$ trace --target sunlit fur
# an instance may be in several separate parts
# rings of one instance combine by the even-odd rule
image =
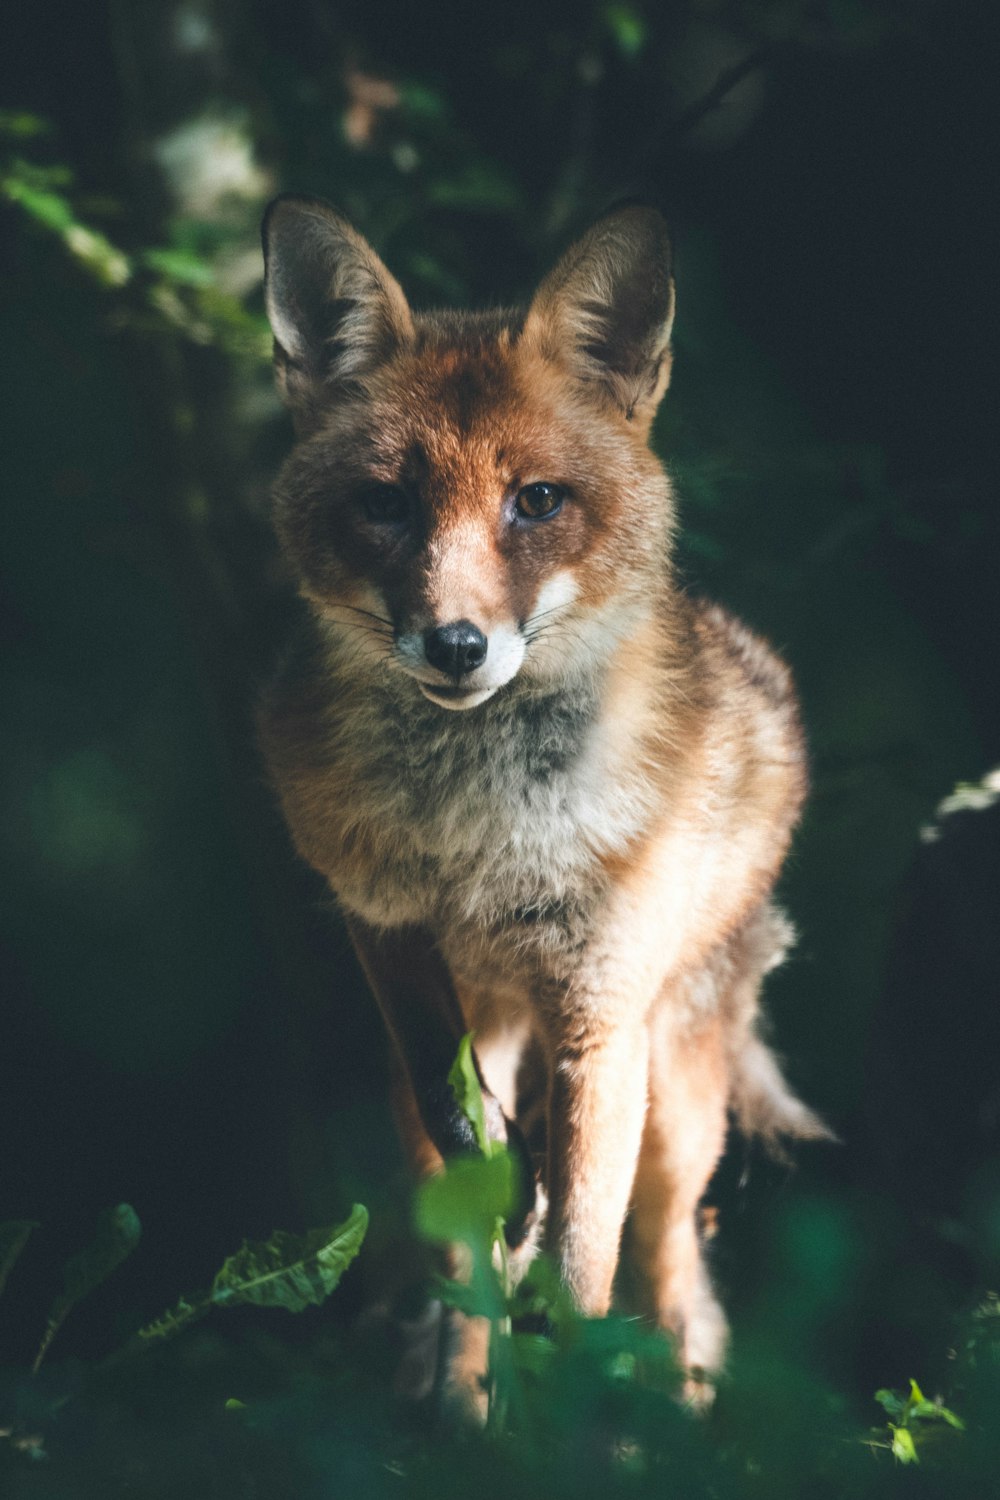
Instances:
[[[399,1114],[415,1165],[426,1171],[439,1161],[426,1121],[408,1007],[435,995],[426,1028],[473,1029],[484,1078],[509,1119],[532,1114],[528,1063],[544,1080],[548,1121],[546,1241],[581,1308],[595,1315],[608,1310],[625,1217],[648,1310],[674,1337],[693,1378],[720,1367],[726,1331],[699,1245],[697,1208],[723,1145],[727,1113],[764,1138],[822,1136],[825,1127],[789,1090],[758,1028],[759,981],[783,956],[792,932],[770,898],[805,793],[805,758],[789,673],[767,646],[719,608],[686,597],[671,572],[675,506],[670,479],[648,446],[650,423],[669,376],[673,295],[663,221],[636,207],[606,218],[566,255],[525,313],[413,315],[374,253],[321,204],[282,199],[269,218],[269,299],[279,374],[301,436],[276,485],[276,526],[311,613],[264,705],[261,730],[271,770],[296,845],[335,890],[401,1056]],[[449,683],[423,656],[424,632],[455,619],[473,622],[491,642],[485,662],[463,680],[461,703],[434,701]],[[401,487],[415,500],[412,525],[373,533],[356,498],[373,484]],[[568,495],[559,515],[522,524],[511,507],[520,486],[555,483]],[[337,323],[345,285],[354,297]]]

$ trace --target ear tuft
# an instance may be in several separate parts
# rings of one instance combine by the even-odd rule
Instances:
[[[534,343],[546,357],[563,363],[583,382],[599,390],[630,418],[648,425],[670,378],[670,339],[674,307],[670,239],[665,222],[657,210],[641,204],[627,204],[606,214],[567,252],[543,282],[530,307],[523,336]]]
[[[265,214],[262,229],[265,263],[265,303],[275,340],[275,369],[279,387],[300,428],[308,428],[320,402],[334,394],[337,386],[366,374],[413,336],[412,318],[403,292],[369,244],[323,200],[285,194],[271,202]]]

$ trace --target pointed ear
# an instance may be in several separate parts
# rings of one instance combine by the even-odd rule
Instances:
[[[656,209],[631,203],[608,213],[571,247],[541,285],[529,309],[523,337],[534,342],[544,356],[564,365],[640,425],[647,428],[669,381],[671,358],[669,345],[674,305],[670,242],[666,224]]]
[[[319,408],[339,386],[373,369],[413,336],[412,316],[401,288],[363,237],[322,200],[286,195],[275,199],[267,208],[262,227],[265,264],[265,303],[274,338],[275,373],[278,385],[301,433],[313,427]]]

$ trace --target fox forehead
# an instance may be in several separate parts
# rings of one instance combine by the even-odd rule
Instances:
[[[365,380],[362,403],[353,406],[348,426],[364,440],[367,461],[380,472],[407,479],[436,499],[435,481],[521,477],[517,471],[541,461],[569,463],[574,451],[571,409],[560,413],[557,391],[539,391],[508,335],[471,347],[430,340],[414,349],[402,351]],[[336,415],[332,436],[348,436]]]
[[[337,403],[309,446],[326,448],[333,470],[388,483],[403,483],[417,492],[436,525],[495,519],[498,499],[523,484],[541,481],[561,484],[586,503],[591,521],[608,523],[622,502],[663,503],[665,496],[649,494],[650,477],[662,481],[661,471],[643,441],[629,430],[628,424],[585,400],[561,371],[520,345],[516,322],[484,337],[473,315],[469,317],[472,336],[461,337],[458,317],[441,331],[431,320],[410,346],[365,377],[357,400]]]

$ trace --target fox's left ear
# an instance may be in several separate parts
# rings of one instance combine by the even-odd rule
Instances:
[[[665,222],[657,210],[642,204],[627,204],[606,214],[567,252],[543,282],[531,304],[522,337],[546,357],[564,364],[582,381],[598,390],[640,426],[646,429],[669,382],[671,363],[670,340],[674,307],[670,238]]]
[[[365,239],[322,200],[286,194],[271,201],[261,226],[265,263],[265,302],[275,341],[274,358],[277,384],[301,434],[311,430],[324,407],[347,385],[368,373],[414,336],[411,312],[400,286]]]

